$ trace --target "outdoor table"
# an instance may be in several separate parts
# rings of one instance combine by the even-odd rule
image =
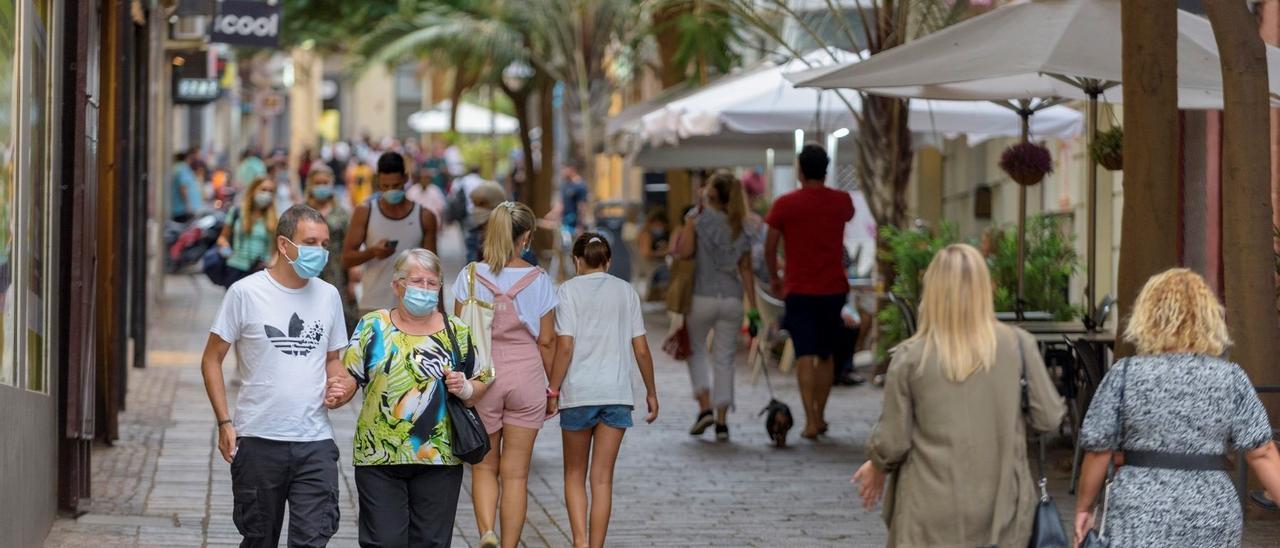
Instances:
[[[1043,311],[1025,311],[1023,314],[1024,321],[1031,322],[1039,322],[1050,321],[1054,318],[1051,313]],[[1016,312],[1009,311],[996,312],[997,320],[1004,322],[1014,322],[1017,318]]]

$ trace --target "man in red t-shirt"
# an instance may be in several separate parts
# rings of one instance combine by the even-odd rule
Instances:
[[[842,326],[841,310],[846,301],[849,286],[843,262],[843,234],[845,225],[855,214],[849,193],[824,187],[829,161],[826,151],[817,144],[806,144],[797,157],[797,173],[801,188],[777,198],[765,219],[769,229],[764,251],[774,296],[785,296],[784,326],[790,334],[797,358],[796,368],[806,419],[803,437],[813,439],[826,432],[825,408],[834,380],[833,357],[837,349]],[[779,278],[777,265],[779,240],[785,241],[785,273]]]

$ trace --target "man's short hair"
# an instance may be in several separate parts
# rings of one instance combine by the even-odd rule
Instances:
[[[316,210],[304,204],[299,204],[291,207],[283,213],[277,221],[276,230],[276,237],[283,236],[293,241],[298,226],[301,222],[306,221],[314,222],[325,224],[326,220],[322,214]]]
[[[377,172],[380,174],[407,174],[404,157],[398,153],[393,151],[389,151],[384,153],[378,158],[377,165]]]
[[[807,143],[801,150],[797,158],[797,162],[802,176],[805,180],[823,180],[826,178],[828,167],[830,160],[828,155],[824,148],[815,143]]]

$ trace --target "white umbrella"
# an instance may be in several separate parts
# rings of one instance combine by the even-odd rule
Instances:
[[[1088,99],[1086,139],[1091,143],[1097,126],[1097,98],[1110,89],[1110,99],[1120,100],[1122,93],[1117,87],[1122,77],[1120,0],[1022,0],[972,18],[902,46],[879,53],[865,62],[811,70],[788,76],[801,87],[852,88],[885,95],[962,100],[998,100],[1044,98]],[[1179,104],[1183,108],[1220,108],[1222,103],[1219,57],[1212,30],[1207,19],[1179,10],[1177,47]],[[1096,164],[1089,171],[1088,274],[1086,305],[1093,314],[1096,264]],[[1269,79],[1273,97],[1280,88],[1280,50],[1268,46]],[[1036,110],[1026,101],[1010,105],[1026,117]]]
[[[1022,0],[985,13],[898,47],[880,53],[863,62],[821,67],[787,75],[799,87],[863,89],[878,94],[930,99],[979,100],[1055,97],[1090,100],[1107,85],[1117,85],[1122,79],[1120,13],[1120,0]],[[1216,109],[1222,107],[1221,78],[1218,50],[1210,24],[1205,18],[1179,9],[1177,42],[1179,106],[1185,109]],[[1268,66],[1280,69],[1280,48],[1267,47]],[[1269,79],[1272,94],[1280,93],[1280,70],[1270,70]],[[1108,99],[1120,100],[1120,89],[1108,90]]]
[[[519,122],[513,117],[491,111],[485,108],[464,102],[459,105],[455,130],[463,134],[513,134],[519,129]],[[420,133],[443,133],[449,131],[450,103],[446,101],[439,104],[434,109],[415,112],[408,117],[408,124],[411,129]]]
[[[857,123],[848,108],[861,109],[858,94],[804,89],[798,89],[787,80],[786,73],[825,63],[858,61],[857,55],[839,51],[831,53],[820,50],[783,64],[766,63],[741,73],[724,78],[694,92],[680,95],[640,116],[630,112],[626,122],[609,126],[615,135],[625,132],[633,133],[650,146],[672,145],[694,137],[740,134],[768,134],[789,135],[798,128],[813,132],[826,132],[841,128],[855,129]],[[1021,127],[1018,118],[1002,107],[984,103],[964,103],[941,101],[915,101],[910,104],[909,125],[913,133],[920,135],[934,134],[949,137],[968,136],[970,143],[996,137],[1020,135]],[[1083,125],[1080,113],[1066,107],[1050,108],[1034,119],[1030,130],[1037,136],[1066,138],[1080,134]]]

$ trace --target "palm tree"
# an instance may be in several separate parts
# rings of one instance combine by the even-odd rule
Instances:
[[[446,2],[421,0],[403,3],[399,12],[383,19],[372,30],[356,43],[355,50],[363,60],[361,65],[392,64],[411,59],[427,59],[435,66],[450,67],[454,73],[450,96],[451,103],[450,124],[452,129],[456,122],[456,114],[462,95],[468,90],[482,84],[501,85],[501,73],[510,64],[522,61],[528,56],[521,34],[509,25],[501,1],[464,1]]]
[[[704,85],[716,74],[726,74],[741,63],[741,52],[749,47],[743,28],[743,22],[716,0],[649,0],[653,23],[652,34],[656,40],[661,60],[659,68],[664,88],[692,79]]]

